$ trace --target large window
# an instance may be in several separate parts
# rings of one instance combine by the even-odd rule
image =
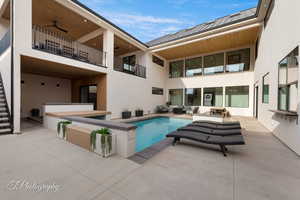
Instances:
[[[267,73],[267,74],[263,76],[263,84],[262,91],[263,89],[262,102],[265,103],[269,103],[269,84],[270,86],[269,81],[270,81],[269,78],[269,73]]]
[[[178,61],[172,62],[170,64],[169,74],[170,78],[174,78],[183,77],[184,61],[182,60]]]
[[[170,89],[169,92],[169,100],[171,103],[171,105],[175,105],[182,106],[183,104],[183,89]]]
[[[278,108],[279,110],[288,111],[296,111],[297,109],[297,102],[296,102],[298,95],[298,70],[299,66],[298,59],[299,53],[299,49],[297,46],[297,48],[293,50],[290,54],[281,61],[279,63],[279,73],[278,100]]]
[[[226,55],[227,59],[226,72],[237,72],[248,71],[250,67],[250,49],[248,48],[249,49],[245,49],[234,51],[228,52]]]
[[[203,100],[203,104],[204,106],[221,107],[223,106],[223,89],[222,87],[218,87],[216,88],[204,88]]]
[[[206,75],[219,73],[223,73],[224,71],[224,53],[220,53],[218,54],[206,56],[204,58],[204,74]]]
[[[185,105],[188,106],[200,106],[201,104],[201,88],[188,88],[186,89],[185,90]]]
[[[187,59],[185,63],[185,75],[186,77],[197,76],[202,74],[202,57],[199,57],[195,58]]]
[[[134,67],[136,64],[136,56],[134,55],[130,56],[123,57],[123,69],[126,71],[134,72],[132,71],[134,71]]]
[[[249,86],[236,86],[232,87],[226,87],[225,93],[226,97],[225,99],[226,103],[226,107],[231,107],[244,108],[248,108],[249,106]]]

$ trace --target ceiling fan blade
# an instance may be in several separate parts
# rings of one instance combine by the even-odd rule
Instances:
[[[61,31],[67,33],[68,33],[68,31],[58,26],[56,26],[54,27]]]

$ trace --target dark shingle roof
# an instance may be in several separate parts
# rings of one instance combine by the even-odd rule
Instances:
[[[173,34],[169,34],[153,40],[146,43],[148,46],[153,46],[172,41],[186,37],[204,32],[217,28],[235,23],[246,20],[250,18],[251,18],[256,16],[257,7],[249,9],[237,13],[220,18],[217,19],[213,21],[197,25],[197,26],[179,31]]]

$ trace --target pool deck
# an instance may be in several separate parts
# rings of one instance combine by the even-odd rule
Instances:
[[[66,142],[56,137],[56,133],[37,126],[26,126],[22,135],[8,135],[0,136],[0,157],[1,161],[0,174],[0,191],[1,199],[10,200],[27,200],[47,199],[80,200],[192,200],[200,199],[215,200],[281,200],[285,199],[298,200],[300,195],[299,187],[300,183],[300,158],[280,142],[256,120],[248,118],[239,118],[243,127],[247,145],[229,148],[229,156],[224,158],[218,150],[213,150],[209,147],[190,142],[184,140],[174,147],[169,146],[146,162],[141,165],[126,159],[116,156],[104,159],[79,147]],[[41,184],[55,184],[60,186],[57,192],[36,192],[28,191],[23,187],[18,187],[14,190],[10,190],[13,182],[18,180]]]

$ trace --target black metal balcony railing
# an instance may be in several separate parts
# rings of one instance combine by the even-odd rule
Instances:
[[[138,64],[134,65],[128,65],[118,64],[120,65],[115,65],[114,70],[122,72],[133,75],[143,78],[146,78],[146,67],[143,66]]]
[[[7,31],[7,32],[0,41],[0,56],[10,45],[11,41],[10,30]]]
[[[33,49],[35,49],[62,56],[65,57],[95,65],[103,67],[106,67],[106,53],[99,50],[80,43],[76,41],[67,38],[57,33],[52,32],[42,27],[33,24],[33,32],[32,30],[33,38],[32,45]]]

